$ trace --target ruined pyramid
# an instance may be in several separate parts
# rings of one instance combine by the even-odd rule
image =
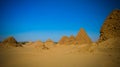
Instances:
[[[39,47],[43,47],[43,45],[44,45],[42,41],[39,40],[35,42],[30,46],[33,46],[37,48]]]
[[[69,40],[68,44],[70,45],[74,45],[75,43],[75,38],[72,34],[69,38]]]
[[[64,36],[59,40],[58,44],[63,45],[68,44],[69,38],[70,37]]]
[[[83,28],[81,28],[76,37],[76,44],[88,44],[92,42],[90,38],[87,34]]]
[[[10,36],[12,37],[9,37],[2,41],[4,42],[1,43],[17,43],[17,42],[14,37]]]
[[[46,41],[44,45],[49,48],[53,47],[55,45],[54,41],[53,41],[50,39],[46,40]]]
[[[11,36],[12,37],[9,37],[2,41],[3,46],[4,46],[11,47],[9,46],[15,47],[22,46],[20,43],[19,45],[15,38]]]
[[[106,19],[104,22],[104,24],[103,24],[101,29],[100,32],[100,37],[98,41],[98,42],[102,42],[108,40],[108,39],[113,38],[120,37],[120,10],[118,9],[115,10],[114,9]]]

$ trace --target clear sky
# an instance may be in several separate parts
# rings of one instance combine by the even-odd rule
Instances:
[[[15,37],[17,41],[33,41],[40,40],[44,41],[48,39],[49,38],[55,41],[57,41],[64,35],[68,36],[72,35],[76,36],[80,29],[80,28],[84,28],[92,40],[95,41],[98,39],[99,35],[100,28],[102,25],[105,19],[109,14],[111,11],[117,8],[120,8],[120,0],[0,0],[0,41],[4,39],[9,36],[13,36]]]

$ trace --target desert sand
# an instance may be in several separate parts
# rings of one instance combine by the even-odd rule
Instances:
[[[94,43],[93,42],[92,47],[88,45],[84,44],[85,45],[57,45],[49,49],[44,49],[36,48],[31,46],[27,47],[28,46],[20,47],[16,47],[18,48],[13,47],[7,48],[0,48],[0,67],[119,67],[120,65],[120,60],[119,49],[118,51],[114,51],[110,49],[106,48],[102,49],[104,48],[96,48],[96,44]]]

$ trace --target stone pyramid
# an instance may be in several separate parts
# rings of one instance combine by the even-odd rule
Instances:
[[[45,44],[52,45],[54,44],[54,40],[53,42],[51,39],[47,39],[49,40],[46,40]]]
[[[2,41],[3,46],[11,47],[10,46],[16,47],[20,46],[21,47],[23,45],[19,44],[18,43],[15,39],[15,38],[11,36],[12,37],[9,37]]]
[[[45,45],[46,47],[50,48],[54,46],[55,45],[54,41],[51,40],[51,39],[47,39],[49,40],[46,40]]]
[[[75,44],[75,38],[72,34],[69,38],[69,42],[70,46],[71,44]]]
[[[43,47],[43,45],[44,45],[42,41],[39,40],[35,42],[30,46],[39,47]]]
[[[34,44],[36,42],[28,41],[27,44],[26,42],[24,46],[30,46]]]
[[[115,10],[114,9],[106,19],[104,22],[100,31],[100,37],[98,41],[99,42],[105,41],[111,38],[113,38],[120,37],[120,10],[118,9]]]
[[[64,36],[59,40],[58,44],[63,45],[68,44],[69,40],[69,37],[65,36]]]
[[[17,43],[17,42],[14,37],[10,36],[12,37],[9,37],[2,41],[4,42],[1,43]]]
[[[91,40],[83,28],[81,28],[76,37],[76,44],[85,44],[93,42]]]

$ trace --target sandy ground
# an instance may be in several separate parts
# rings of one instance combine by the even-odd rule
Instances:
[[[120,59],[119,50],[118,52],[113,51],[113,52],[107,49],[103,49],[99,50],[95,48],[94,47],[94,51],[92,46],[90,51],[89,49],[85,47],[87,49],[81,48],[85,46],[64,45],[57,45],[59,46],[55,46],[49,49],[44,49],[36,48],[31,46],[27,46],[15,48],[16,47],[8,48],[0,48],[0,67],[120,67]]]

